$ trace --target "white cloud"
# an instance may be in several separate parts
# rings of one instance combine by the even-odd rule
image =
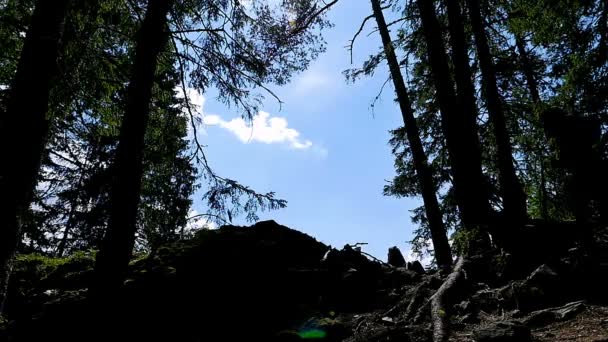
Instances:
[[[243,118],[237,118],[227,121],[216,115],[208,115],[204,117],[203,122],[209,126],[218,126],[234,134],[242,143],[258,142],[268,144],[286,144],[292,148],[301,150],[310,148],[314,144],[309,140],[302,140],[299,132],[295,129],[288,127],[288,120],[282,117],[272,117],[268,112],[260,111],[253,119],[252,123],[248,124]]]
[[[283,117],[271,116],[268,112],[260,111],[253,119],[251,123],[247,123],[243,118],[234,118],[228,121],[222,119],[219,115],[209,114],[204,111],[206,100],[204,96],[197,90],[193,88],[186,88],[186,94],[195,118],[201,122],[206,126],[217,126],[230,132],[236,136],[241,142],[246,143],[256,142],[268,144],[284,144],[296,150],[302,150],[311,149],[314,153],[322,158],[326,158],[328,154],[328,150],[321,146],[315,145],[309,140],[304,140],[300,138],[300,132],[293,128],[289,127],[287,119]],[[175,89],[178,98],[184,98],[184,92],[180,86]],[[188,137],[192,139],[193,135],[191,124],[189,127]],[[198,132],[206,134],[205,127],[197,127]],[[184,115],[189,115],[188,111],[184,107]]]
[[[314,147],[313,145],[313,150],[317,156],[321,158],[322,159],[324,159],[328,157],[329,152],[327,148],[321,146],[315,145]]]
[[[309,69],[294,79],[294,89],[296,94],[302,96],[300,95],[311,93],[323,93],[335,86],[334,81],[327,72],[317,69]]]

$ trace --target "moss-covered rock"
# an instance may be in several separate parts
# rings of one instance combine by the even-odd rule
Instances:
[[[79,252],[67,257],[59,258],[36,254],[19,255],[15,260],[5,309],[7,319],[12,320],[30,316],[32,312],[38,312],[42,310],[45,303],[52,301],[63,295],[67,291],[72,291],[87,288],[93,269],[95,252]]]

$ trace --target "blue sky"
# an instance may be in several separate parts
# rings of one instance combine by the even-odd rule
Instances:
[[[373,114],[369,106],[389,74],[387,68],[380,68],[374,77],[361,80],[354,85],[345,83],[342,71],[351,67],[349,52],[345,47],[371,9],[369,1],[340,1],[330,12],[329,18],[336,26],[324,33],[328,50],[310,65],[309,70],[296,76],[288,86],[272,88],[284,102],[281,109],[276,101],[268,100],[252,127],[245,127],[237,112],[213,101],[211,94],[195,101],[202,105],[206,124],[200,136],[202,143],[208,146],[206,152],[213,168],[220,175],[234,179],[260,192],[275,191],[278,197],[288,200],[288,208],[259,214],[261,219],[273,219],[282,224],[309,234],[334,247],[342,247],[345,243],[368,242],[364,251],[385,260],[387,249],[396,244],[406,253],[413,228],[408,211],[419,205],[420,200],[383,197],[382,190],[385,182],[394,176],[393,159],[388,142],[390,130],[402,125],[401,116],[393,100],[393,87],[388,85]],[[377,32],[367,37],[376,24],[370,20],[365,30],[358,39],[354,52],[355,66],[381,46]],[[202,192],[195,195],[193,210],[205,213],[205,208],[200,199]],[[240,218],[236,223],[245,224]]]

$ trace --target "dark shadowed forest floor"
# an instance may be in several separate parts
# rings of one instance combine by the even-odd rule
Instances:
[[[608,307],[596,305],[586,304],[581,312],[563,321],[556,321],[540,327],[532,327],[531,332],[534,341],[570,341],[593,342],[608,341]],[[475,330],[484,326],[491,327],[493,323],[502,321],[507,317],[503,316],[498,316],[486,315],[480,324],[476,325],[471,325],[460,331],[454,331],[451,341],[475,341]],[[529,316],[523,318],[524,323],[530,316]]]
[[[100,307],[87,300],[87,289],[93,269],[93,254],[84,252],[61,260],[32,255],[20,256],[12,279],[5,323],[1,335],[3,341],[85,341],[102,340],[161,341],[298,341],[303,340],[359,342],[404,341],[432,341],[437,317],[431,314],[432,300],[447,278],[435,270],[424,270],[419,263],[406,263],[398,258],[390,258],[393,265],[371,260],[351,245],[339,250],[330,248],[311,237],[268,220],[250,227],[227,226],[217,230],[203,230],[191,240],[163,247],[154,254],[133,260],[122,294]],[[544,264],[519,266],[521,272],[508,271],[509,257],[500,254],[469,258],[462,263],[462,274],[447,293],[444,310],[439,310],[439,317],[448,321],[448,341],[608,341],[608,308],[606,304],[604,267],[572,248],[559,258],[548,259]]]

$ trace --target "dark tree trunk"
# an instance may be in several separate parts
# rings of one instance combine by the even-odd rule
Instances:
[[[534,104],[538,104],[541,102],[538,84],[530,61],[526,47],[526,44],[524,40],[519,34],[515,34],[515,41],[523,71],[530,94],[532,100]]]
[[[140,199],[143,169],[144,138],[150,114],[150,104],[159,56],[168,42],[167,18],[172,2],[171,0],[149,0],[144,20],[137,34],[134,60],[131,78],[127,92],[126,109],[122,122],[114,167],[114,176],[110,193],[111,209],[108,227],[96,260],[96,279],[94,295],[111,294],[120,287],[125,276],[135,242],[137,212]]]
[[[502,100],[499,94],[494,64],[487,38],[481,13],[479,0],[467,0],[470,16],[482,77],[482,83],[486,99],[486,104],[496,143],[497,155],[498,177],[503,204],[503,215],[510,222],[524,222],[527,217],[526,195],[516,173],[514,165],[512,148],[506,122]]]
[[[26,37],[24,45],[9,95],[5,112],[0,114],[0,151],[3,160],[0,164],[0,305],[4,301],[7,285],[11,270],[12,260],[20,239],[20,227],[32,199],[49,129],[50,119],[48,113],[51,88],[59,72],[57,62],[69,0],[41,1],[37,2]]]
[[[466,120],[468,125],[475,127],[478,113],[477,108],[475,91],[469,61],[469,53],[467,39],[465,36],[463,18],[459,1],[455,1],[447,0],[448,25],[451,48],[451,55],[453,64],[456,87],[456,94],[459,107],[462,111],[462,120]]]
[[[471,117],[471,113],[458,106],[453,81],[451,75],[440,26],[435,13],[434,1],[426,0],[417,0],[427,47],[432,76],[434,81],[441,114],[443,132],[446,140],[446,144],[449,154],[456,200],[464,227],[468,229],[478,227],[485,229],[489,222],[490,215],[489,194],[487,186],[482,173],[481,162],[481,156],[476,124]]]
[[[441,269],[450,269],[452,262],[451,248],[448,242],[446,230],[442,218],[442,213],[436,195],[437,188],[420,138],[420,133],[413,112],[407,88],[402,76],[399,64],[385,19],[381,7],[380,0],[371,0],[373,11],[383,43],[385,53],[402,115],[407,137],[412,153],[412,157],[420,186],[426,214],[433,243],[436,262]]]
[[[514,32],[516,46],[519,56],[522,69],[531,98],[534,105],[538,105],[542,102],[538,85],[526,47],[526,42],[520,34]],[[547,203],[546,174],[544,163],[545,152],[543,147],[539,145],[538,154],[538,159],[540,175],[540,181],[538,194],[541,218],[545,220],[549,218]]]

